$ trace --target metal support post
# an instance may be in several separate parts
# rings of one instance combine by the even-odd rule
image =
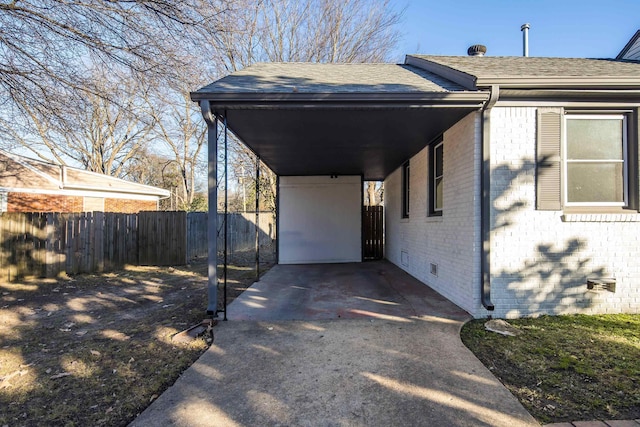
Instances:
[[[260,193],[259,189],[260,185],[260,159],[258,155],[256,158],[256,188],[255,221],[255,239],[256,261],[255,259],[256,267],[256,281],[259,281],[260,273],[260,268],[259,264],[260,260],[259,235],[260,228],[259,227],[259,199]]]
[[[224,166],[225,182],[224,205],[224,253],[223,275],[224,279],[223,288],[223,300],[224,316],[223,320],[227,322],[227,277],[228,257],[228,253],[227,249],[228,245],[228,136],[227,113],[225,110],[224,121],[224,126],[225,130],[224,139]]]
[[[217,230],[218,228],[217,215],[217,134],[218,122],[211,111],[209,102],[205,100],[200,103],[202,114],[208,129],[208,196],[209,200],[208,207],[208,228],[207,232],[208,244],[208,283],[207,287],[208,293],[207,314],[213,317],[217,317]]]

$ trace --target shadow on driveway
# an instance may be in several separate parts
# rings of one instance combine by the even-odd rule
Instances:
[[[357,264],[300,266],[275,266],[257,283],[229,306],[229,321],[216,325],[214,344],[181,378],[131,424],[135,426],[170,424],[184,426],[532,426],[538,425],[520,404],[460,341],[459,331],[468,314],[388,262]]]

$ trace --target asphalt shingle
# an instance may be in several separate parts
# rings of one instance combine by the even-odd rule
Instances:
[[[439,64],[482,79],[495,78],[533,78],[546,77],[551,78],[555,77],[606,78],[629,77],[640,77],[640,62],[608,59],[562,58],[538,57],[508,57],[474,56],[448,56],[410,55],[410,56]]]
[[[307,63],[258,63],[231,74],[197,91],[201,93],[326,93],[423,93],[463,91],[461,86],[433,73],[409,65],[387,64],[380,63],[372,64],[329,64]]]

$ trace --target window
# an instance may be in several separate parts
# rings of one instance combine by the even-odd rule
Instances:
[[[443,141],[441,137],[440,139],[430,146],[429,155],[430,160],[429,175],[429,216],[438,216],[442,215],[443,205],[443,184],[444,169],[443,146]]]
[[[564,158],[563,164],[564,182],[564,198],[566,206],[626,206],[628,198],[627,193],[627,154],[626,120],[625,116],[620,114],[602,115],[590,115],[566,114],[565,119]]]
[[[403,164],[402,169],[402,218],[409,218],[410,188],[410,165],[408,160],[407,162]]]
[[[537,127],[536,196],[536,206],[538,210],[586,209],[601,212],[625,209],[637,210],[639,205],[638,166],[638,128],[636,124],[640,110],[633,112],[608,111],[588,112],[567,112],[560,108],[538,108]]]

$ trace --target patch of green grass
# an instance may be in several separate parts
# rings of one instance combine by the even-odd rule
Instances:
[[[507,337],[484,330],[484,320],[477,320],[467,323],[463,328],[461,336],[464,343],[511,391],[534,416],[542,423],[598,419],[640,419],[640,315],[601,315],[549,316],[508,321],[524,333],[515,337]]]

